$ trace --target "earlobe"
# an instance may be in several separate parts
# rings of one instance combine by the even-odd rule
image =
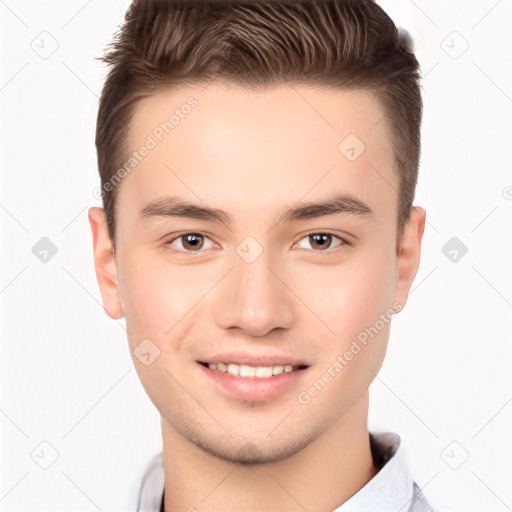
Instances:
[[[406,304],[409,292],[418,270],[420,262],[421,248],[421,243],[425,227],[426,211],[421,207],[417,206],[413,206],[409,220],[405,226],[401,244],[398,250],[396,263],[397,277],[395,292],[395,301],[399,302],[403,308]]]
[[[91,207],[88,211],[88,216],[91,229],[93,245],[93,256],[96,276],[100,291],[104,310],[107,315],[113,319],[119,319],[123,317],[124,313],[119,296],[117,284],[117,273],[115,257],[111,241],[109,236],[104,209],[97,207]]]

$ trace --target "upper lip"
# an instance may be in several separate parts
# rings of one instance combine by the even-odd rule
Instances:
[[[224,363],[228,364],[230,363],[264,367],[273,366],[281,366],[290,365],[298,367],[301,366],[309,366],[305,361],[291,355],[279,353],[264,353],[258,354],[241,351],[232,351],[228,352],[215,354],[199,361],[200,362],[213,364]]]

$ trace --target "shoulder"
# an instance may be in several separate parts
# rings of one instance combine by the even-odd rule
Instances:
[[[450,512],[433,505],[416,482],[409,466],[409,460],[406,448],[399,435],[393,432],[370,432],[370,444],[374,463],[380,470],[369,484],[373,487],[372,491],[376,491],[375,503],[382,499],[381,509],[385,509],[384,505],[395,505],[404,512]]]
[[[413,482],[413,496],[411,504],[407,512],[451,512],[443,508],[436,507],[430,504],[419,486],[416,482]]]
[[[152,457],[143,471],[132,485],[127,505],[124,510],[131,512],[154,511],[160,510],[160,505],[163,493],[164,485],[164,475],[162,451]]]

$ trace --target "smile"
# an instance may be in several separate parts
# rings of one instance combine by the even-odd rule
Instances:
[[[227,373],[234,376],[245,378],[267,378],[294,371],[305,368],[305,366],[279,365],[275,366],[252,366],[243,364],[227,363],[218,362],[220,363],[200,363],[206,366],[211,370],[223,373]]]
[[[265,402],[273,400],[304,387],[303,380],[308,371],[309,367],[294,360],[294,365],[285,363],[286,359],[273,357],[274,361],[265,361],[263,357],[257,358],[248,365],[250,357],[245,357],[246,361],[240,356],[241,361],[223,363],[221,358],[216,359],[215,363],[196,361],[207,386],[212,385],[217,392],[241,402]]]

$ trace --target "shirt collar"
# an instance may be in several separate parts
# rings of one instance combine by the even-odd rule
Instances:
[[[409,510],[405,507],[412,501],[414,492],[413,481],[408,465],[404,449],[400,438],[396,433],[388,432],[370,433],[370,444],[374,465],[380,470],[372,479],[347,501],[332,512],[396,512],[400,510]]]
[[[410,473],[405,453],[399,436],[392,432],[369,433],[370,445],[374,465],[380,470],[372,479],[347,501],[332,512],[395,512],[399,510],[408,510],[404,507],[413,500],[414,491],[413,487],[414,483]],[[152,458],[143,475],[140,484],[137,511],[152,512],[163,512],[164,476],[162,451]]]

